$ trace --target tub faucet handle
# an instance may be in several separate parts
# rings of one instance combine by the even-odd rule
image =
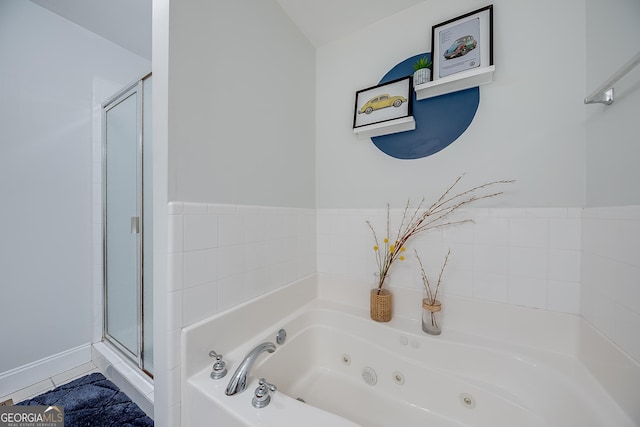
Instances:
[[[210,357],[215,357],[216,361],[213,365],[213,369],[210,375],[212,379],[220,379],[225,376],[227,372],[226,365],[221,354],[217,354],[213,349],[209,354]]]
[[[269,384],[263,377],[259,381],[259,385],[256,389],[252,401],[252,405],[257,408],[262,408],[267,406],[270,402],[271,397],[269,392],[275,392],[277,388],[274,384]]]

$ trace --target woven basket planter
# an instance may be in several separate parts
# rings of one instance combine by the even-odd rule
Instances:
[[[387,322],[391,320],[392,316],[392,293],[386,289],[379,290],[378,288],[371,289],[370,298],[370,318],[379,322]]]

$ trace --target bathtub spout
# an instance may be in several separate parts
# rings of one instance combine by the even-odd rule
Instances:
[[[276,345],[270,342],[265,342],[255,347],[244,359],[238,367],[231,378],[226,390],[226,395],[231,396],[244,391],[247,387],[247,377],[256,359],[264,352],[273,353],[276,349]]]

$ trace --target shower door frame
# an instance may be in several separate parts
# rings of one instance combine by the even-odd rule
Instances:
[[[144,82],[152,73],[148,73],[110,98],[102,104],[102,238],[103,260],[103,322],[102,333],[103,339],[112,345],[137,365],[144,372],[153,378],[153,374],[144,367],[144,297],[144,202],[143,162],[144,156],[144,127],[143,122]],[[138,220],[136,246],[135,250],[136,254],[136,318],[137,324],[135,353],[117,340],[108,330],[108,308],[107,227],[107,112],[134,94],[136,94],[136,147],[137,156],[136,163],[137,167],[136,178],[136,212]]]

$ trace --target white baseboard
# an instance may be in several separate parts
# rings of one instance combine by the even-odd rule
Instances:
[[[0,374],[0,396],[8,395],[22,389],[57,375],[86,363],[91,362],[91,344],[88,343],[19,367]]]
[[[154,386],[153,381],[125,359],[109,345],[103,342],[93,343],[92,359],[97,368],[147,414],[149,417],[154,418]]]

